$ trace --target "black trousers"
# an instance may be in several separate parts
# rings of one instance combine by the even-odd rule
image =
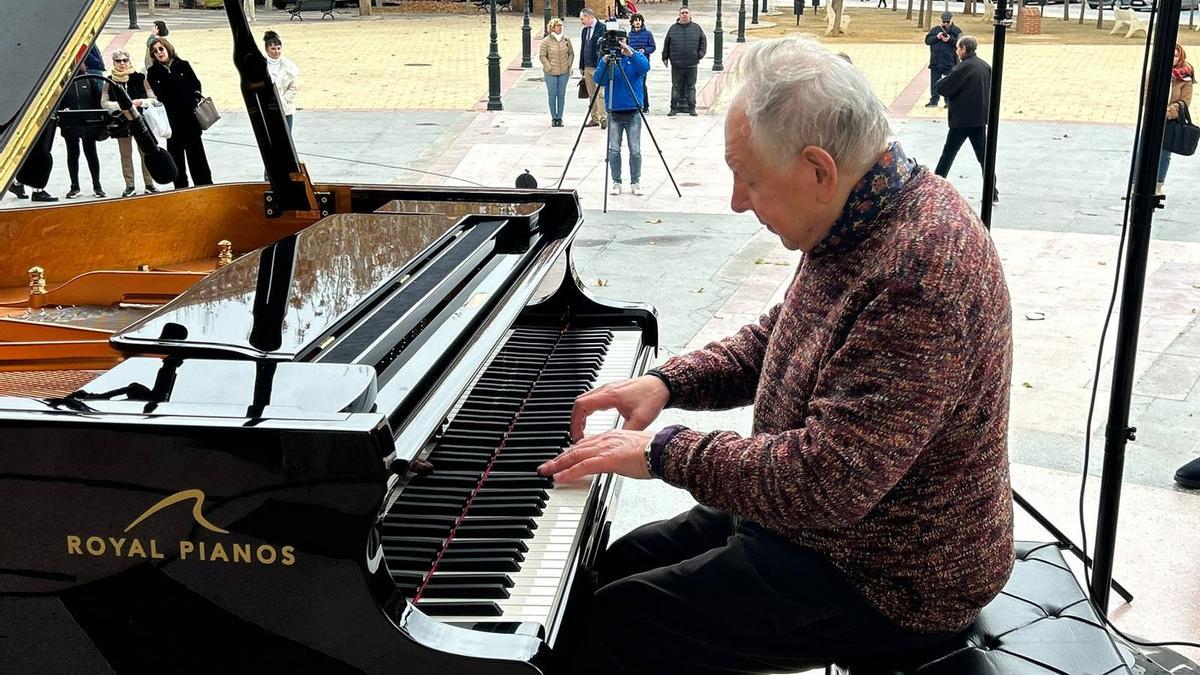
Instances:
[[[80,188],[79,177],[79,162],[81,147],[82,145],[82,153],[86,159],[94,190],[100,188],[100,166],[97,151],[97,142],[93,139],[84,139],[74,136],[64,136],[67,148],[67,162],[69,175],[71,183],[71,189],[76,190]]]
[[[937,82],[944,77],[950,72],[949,68],[944,69],[940,68],[930,68],[931,97],[929,103],[936,104],[940,101],[940,97],[937,93],[932,93]]]
[[[672,87],[671,94],[671,112],[694,112],[696,108],[696,94],[695,89],[698,66],[684,67],[678,67],[671,65],[671,74]]]
[[[980,126],[976,127],[953,127],[949,128],[943,151],[934,172],[941,177],[946,177],[953,164],[957,154],[964,141],[969,139],[975,155],[981,166],[983,168],[985,153],[986,127]]]
[[[699,506],[672,519],[644,526],[619,539],[602,555],[597,568],[598,588],[585,611],[588,620],[572,628],[572,653],[580,657],[574,670],[589,673],[686,673],[693,674],[789,672],[824,665],[828,660],[897,654],[938,644],[951,636],[914,633],[897,626],[868,604],[837,568],[820,554],[778,538],[757,525],[715,509]]]
[[[177,176],[174,182],[176,188],[188,188],[188,171],[190,167],[193,184],[198,186],[203,185],[209,185],[213,183],[211,172],[201,137],[182,139],[177,139],[173,137],[167,140],[167,149],[177,166]]]

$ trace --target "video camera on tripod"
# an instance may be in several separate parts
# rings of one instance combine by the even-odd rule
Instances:
[[[610,20],[606,22],[605,31],[600,46],[601,53],[605,59],[615,59],[619,58],[621,49],[620,40],[628,38],[628,30],[622,30],[623,26],[618,20]]]

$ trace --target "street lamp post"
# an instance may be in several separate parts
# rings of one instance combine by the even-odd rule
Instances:
[[[498,51],[497,18],[497,5],[496,0],[490,0],[490,42],[488,59],[488,69],[489,91],[487,110],[492,111],[499,111],[504,109],[500,97],[500,57]]]
[[[522,39],[522,57],[521,68],[532,68],[531,55],[531,33],[529,5],[532,0],[523,0],[524,9],[523,14]]]
[[[557,8],[558,10],[558,19],[565,19],[565,10],[564,6],[565,0],[558,0]]]
[[[127,0],[129,20],[129,30],[138,30],[139,28],[137,17],[137,9],[136,0]],[[154,0],[149,0],[152,4]]]
[[[712,70],[715,72],[723,71],[723,40],[722,5],[721,0],[717,0],[716,19],[714,33],[714,60]]]
[[[758,0],[751,0],[752,6],[752,17],[751,24],[756,25],[759,23],[759,13]]]
[[[543,37],[548,37],[548,25],[552,18],[552,13],[551,0],[545,0],[543,17],[544,19],[544,28]]]
[[[738,13],[737,36],[736,42],[741,43],[745,42],[745,36],[746,0],[740,0],[740,3]],[[755,4],[758,0],[752,0]]]

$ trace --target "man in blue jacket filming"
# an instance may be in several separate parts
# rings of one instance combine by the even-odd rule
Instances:
[[[643,105],[644,80],[650,66],[646,56],[630,48],[624,35],[617,34],[616,39],[617,47],[605,54],[594,73],[594,83],[605,86],[604,98],[608,112],[608,160],[613,180],[610,194],[619,196],[622,191],[621,156],[622,134],[627,135],[630,154],[629,160],[630,188],[633,195],[641,195],[640,182],[641,165],[640,138],[642,123],[640,112]]]

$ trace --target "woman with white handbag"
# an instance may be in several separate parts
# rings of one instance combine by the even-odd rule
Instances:
[[[150,47],[151,55],[155,62],[147,71],[147,78],[152,89],[165,107],[172,131],[172,136],[167,142],[167,149],[174,160],[178,171],[174,184],[176,188],[188,187],[188,171],[190,167],[193,184],[198,186],[212,184],[212,178],[201,136],[203,129],[197,118],[197,107],[203,99],[201,83],[188,62],[177,57],[174,48],[168,40],[160,37],[152,42]]]
[[[142,113],[157,102],[152,89],[148,85],[145,74],[139,72],[133,67],[129,53],[122,49],[117,49],[111,54],[112,63],[110,80],[126,90],[134,105]],[[136,191],[134,180],[135,174],[133,159],[133,149],[135,145],[130,135],[118,136],[114,133],[120,153],[125,189],[121,196],[126,197],[132,196]],[[141,161],[141,170],[146,193],[150,194],[158,191],[142,156]],[[102,96],[101,104],[105,109],[118,110],[118,105],[111,93],[112,84],[106,84]],[[142,155],[140,147],[137,154]]]

